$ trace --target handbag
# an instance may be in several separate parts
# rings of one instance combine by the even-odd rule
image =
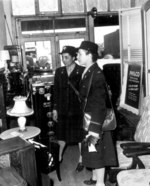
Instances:
[[[114,110],[111,99],[109,92],[110,92],[107,83],[106,86],[106,91],[107,99],[106,97],[107,101],[107,111],[105,119],[102,126],[102,130],[105,131],[110,131],[115,129],[117,125],[116,118]]]

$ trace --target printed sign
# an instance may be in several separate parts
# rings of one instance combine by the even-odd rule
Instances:
[[[130,64],[128,67],[127,84],[126,89],[125,104],[129,105],[130,106],[138,109],[139,107],[140,92],[140,88],[141,74],[141,66],[139,65]]]

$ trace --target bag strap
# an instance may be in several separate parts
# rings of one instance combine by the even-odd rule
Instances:
[[[85,103],[83,107],[83,112],[84,112],[86,107],[87,101],[87,100],[91,86],[93,77],[94,71],[93,71],[89,81],[88,88],[85,100]],[[80,100],[79,92],[69,80],[68,83],[74,91],[77,96],[78,96],[79,100]]]
[[[83,113],[85,111],[87,103],[87,101],[89,94],[92,82],[94,71],[93,71],[89,81],[87,93],[85,99],[85,103],[83,109]]]
[[[79,96],[79,92],[69,80],[68,83],[74,91],[77,96]]]
[[[109,98],[111,108],[114,110],[113,106],[109,92],[108,85],[106,82],[106,89],[108,96],[108,100]]]

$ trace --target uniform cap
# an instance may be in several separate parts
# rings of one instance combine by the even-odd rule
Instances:
[[[61,53],[58,54],[60,54],[67,53],[74,57],[75,56],[77,55],[77,48],[76,48],[72,46],[64,46]]]
[[[94,54],[97,54],[98,56],[98,45],[93,42],[89,41],[83,41],[78,49],[83,49],[89,51]]]

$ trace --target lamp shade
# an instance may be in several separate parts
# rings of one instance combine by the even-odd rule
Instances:
[[[5,66],[5,62],[6,60],[10,60],[10,56],[8,50],[1,50],[0,53],[0,68],[4,68]]]
[[[13,116],[19,117],[23,116],[27,116],[32,115],[34,111],[32,110],[34,109],[29,108],[26,103],[27,97],[21,96],[15,96],[17,97],[13,97],[15,98],[13,99],[15,103],[14,104],[13,108],[9,109],[7,112],[8,115]]]
[[[10,60],[10,56],[8,50],[1,50],[0,53],[0,60],[3,61]]]

